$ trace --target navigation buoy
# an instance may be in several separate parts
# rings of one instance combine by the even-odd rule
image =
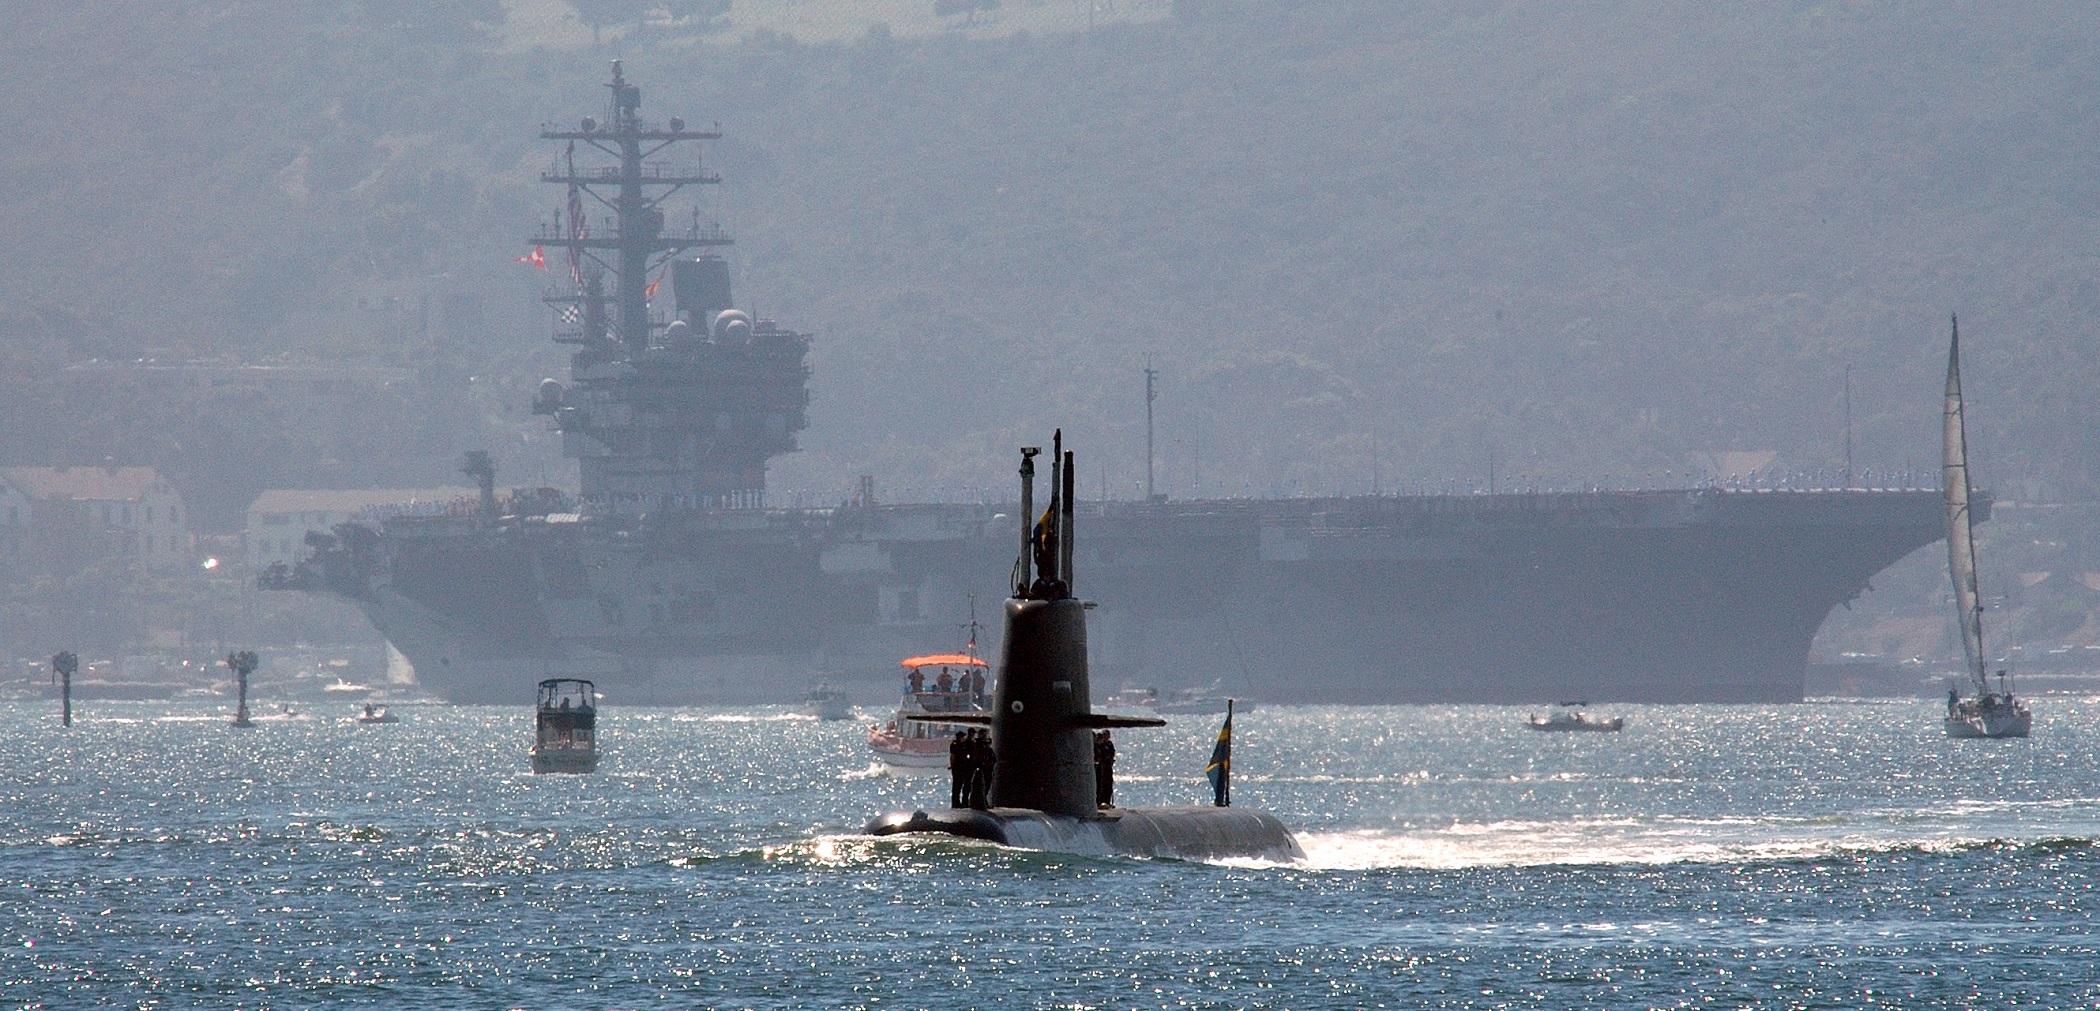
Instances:
[[[249,677],[259,664],[256,652],[243,650],[229,653],[225,663],[235,673],[237,685],[237,710],[231,725],[238,728],[254,727],[248,709],[248,697]]]
[[[53,656],[51,662],[55,677],[60,685],[62,704],[62,726],[68,727],[72,724],[71,681],[72,676],[77,670],[78,661],[76,654],[70,651],[61,651]]]

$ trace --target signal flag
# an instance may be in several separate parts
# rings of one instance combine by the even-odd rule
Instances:
[[[518,257],[516,262],[527,263],[541,270],[547,269],[543,248],[536,245],[528,255]]]
[[[1205,770],[1214,794],[1214,806],[1225,807],[1230,805],[1230,786],[1233,710],[1233,700],[1229,699],[1226,718],[1218,733],[1212,754]]]

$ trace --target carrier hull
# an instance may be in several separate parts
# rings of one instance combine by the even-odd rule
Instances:
[[[1097,602],[1094,664],[1104,677],[1156,684],[1223,683],[1229,693],[1310,703],[1534,703],[1572,696],[1612,702],[1797,702],[1811,642],[1828,612],[1859,594],[1874,574],[1943,535],[1936,491],[1699,491],[1083,504],[1082,596]],[[589,676],[623,704],[793,703],[819,658],[849,695],[876,700],[892,693],[894,657],[950,638],[966,595],[1001,596],[1014,551],[1000,507],[940,505],[811,510],[718,510],[558,523],[541,518],[399,520],[314,556],[289,585],[349,597],[411,662],[423,686],[460,703],[509,702],[546,674]]]

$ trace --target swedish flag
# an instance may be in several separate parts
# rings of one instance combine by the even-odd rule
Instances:
[[[1205,774],[1213,790],[1215,806],[1224,807],[1229,806],[1232,734],[1232,700],[1228,700],[1228,709],[1226,718],[1217,736],[1213,751],[1205,770]]]

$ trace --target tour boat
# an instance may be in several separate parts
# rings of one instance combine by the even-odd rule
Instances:
[[[892,774],[931,773],[948,767],[949,747],[955,733],[978,724],[945,723],[924,718],[944,713],[988,714],[990,701],[989,664],[975,655],[974,633],[964,653],[917,656],[900,662],[907,675],[898,711],[886,724],[869,727],[868,748]]]

